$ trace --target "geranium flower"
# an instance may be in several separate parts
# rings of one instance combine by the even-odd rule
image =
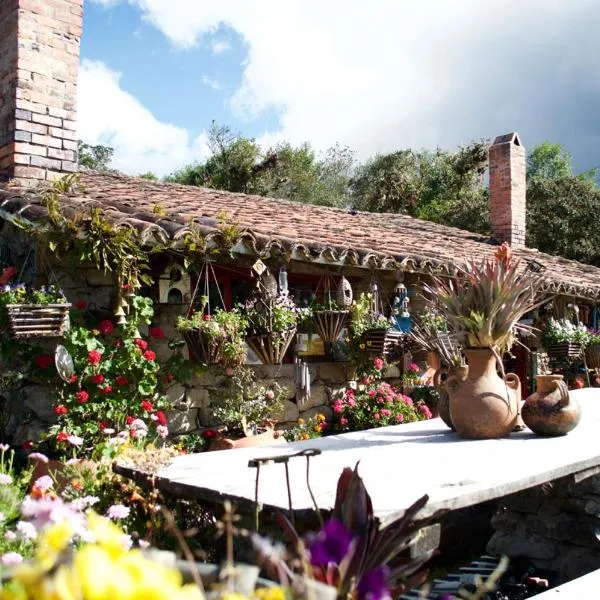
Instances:
[[[125,421],[127,425],[131,425],[134,421],[136,419],[132,416],[128,416]]]
[[[426,404],[422,404],[418,406],[419,413],[420,412],[426,419],[430,419],[432,418],[432,414],[430,409],[429,408]]]
[[[155,352],[151,350],[146,350],[143,355],[146,360],[150,361],[154,361],[156,358],[156,354]]]
[[[85,390],[81,390],[76,393],[75,396],[79,404],[83,404],[87,403],[89,399],[89,395]]]
[[[111,385],[106,385],[102,387],[99,387],[99,391],[103,394],[107,395],[113,391],[113,389]]]
[[[17,269],[13,266],[10,266],[5,268],[0,276],[0,285],[5,285],[18,273]]]
[[[155,326],[157,327],[150,327],[149,330],[149,335],[154,338],[157,339],[164,339],[165,335],[164,331],[161,327]]]
[[[115,379],[116,384],[120,386],[124,386],[129,384],[129,382],[128,378],[122,375],[118,375]]]
[[[99,351],[95,350],[92,350],[88,352],[88,363],[91,365],[95,365],[99,364],[102,359],[102,355]]]
[[[209,428],[202,430],[202,437],[207,440],[213,439],[217,436],[217,432],[213,429]]]
[[[98,385],[104,382],[105,379],[103,374],[95,374],[90,377],[90,381],[94,384]]]
[[[135,338],[134,342],[139,349],[143,351],[147,350],[148,346],[148,343],[144,340],[140,338]]]
[[[54,407],[53,412],[57,415],[62,415],[67,414],[68,410],[66,406],[64,405],[58,405]]]
[[[157,417],[157,421],[159,425],[166,426],[167,424],[167,419],[163,411],[158,410],[157,412],[156,410],[155,416]]]
[[[33,446],[33,441],[31,440],[27,440],[22,443],[21,447],[23,450],[27,450],[32,448]]]
[[[87,307],[87,303],[85,300],[81,299],[78,299],[75,304],[75,308],[78,310],[83,310]]]
[[[65,432],[59,432],[56,437],[58,443],[59,442],[64,442],[68,440],[69,436],[69,434]]]
[[[52,356],[48,354],[40,354],[35,359],[35,365],[41,369],[47,369],[53,364],[54,360]]]
[[[380,371],[382,370],[384,366],[384,362],[381,358],[377,357],[373,359],[373,365],[376,370]]]
[[[72,375],[69,379],[69,383],[71,383],[72,384],[77,382],[77,377],[76,375]]]
[[[154,408],[152,404],[150,402],[146,401],[142,401],[141,404],[142,409],[149,413],[153,412]]]
[[[157,433],[160,437],[164,439],[168,436],[168,429],[167,427],[162,425],[158,425],[156,429]]]
[[[71,445],[76,446],[78,447],[82,445],[84,440],[80,437],[75,435],[72,435],[68,436],[67,440]]]
[[[104,320],[99,323],[98,328],[101,334],[105,335],[109,335],[113,333],[115,328],[113,323],[109,320]]]
[[[346,426],[348,423],[348,419],[344,417],[343,416],[340,420],[340,424],[343,426]]]
[[[418,373],[420,372],[420,368],[418,364],[414,363],[410,363],[407,368],[407,372],[408,371],[411,373]]]

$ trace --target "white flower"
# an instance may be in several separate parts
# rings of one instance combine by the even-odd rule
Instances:
[[[33,487],[36,491],[43,492],[47,491],[48,489],[52,488],[54,483],[51,477],[46,475],[39,478],[34,482]]]
[[[29,460],[36,461],[41,463],[48,464],[49,460],[47,456],[39,452],[34,452],[28,455]]]
[[[133,541],[130,535],[126,534],[125,534],[121,537],[121,541],[122,543],[124,548],[127,550],[131,549],[133,545]]]
[[[145,422],[143,420],[139,419],[135,419],[131,424],[131,429],[136,430],[147,430],[147,426]]]
[[[135,439],[143,439],[147,434],[147,430],[143,429],[139,429],[135,431],[133,431],[132,436]]]
[[[115,520],[127,518],[130,512],[130,508],[125,506],[121,504],[116,504],[109,507],[107,511],[107,516],[111,519]]]
[[[10,448],[11,447],[7,444],[0,444],[0,452],[5,452],[9,450]]]
[[[149,542],[146,540],[140,539],[138,542],[139,547],[143,549],[146,549],[150,547],[150,542]]]
[[[169,432],[167,427],[162,425],[158,425],[156,428],[157,434],[163,439],[167,437]]]
[[[16,526],[16,529],[20,537],[27,540],[34,540],[37,536],[37,532],[35,527],[32,523],[25,521],[19,521]]]
[[[7,541],[12,541],[16,540],[17,536],[16,533],[10,530],[7,530],[4,535],[4,539]]]
[[[84,440],[80,437],[75,435],[70,435],[67,439],[67,440],[71,445],[76,446],[78,447],[82,445]]]
[[[4,522],[5,521],[6,517],[4,513],[0,512],[0,523]]]
[[[111,428],[105,428],[103,431],[103,433],[107,435],[111,435],[115,433],[115,430]]]
[[[6,485],[11,484],[13,480],[10,474],[0,473],[0,485]]]
[[[81,459],[77,458],[72,458],[66,461],[67,466],[68,465],[75,465],[79,463]]]
[[[14,566],[23,563],[23,556],[16,552],[8,552],[0,557],[0,561],[3,565],[8,566]]]
[[[151,414],[153,415],[150,415],[150,419],[153,421],[157,421],[158,419],[158,418],[155,414]]]

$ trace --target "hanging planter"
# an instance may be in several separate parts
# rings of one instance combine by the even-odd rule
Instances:
[[[349,314],[347,310],[315,310],[313,313],[313,319],[317,333],[322,339],[326,343],[332,344],[339,338],[347,320]]]
[[[248,336],[246,339],[247,344],[263,364],[270,365],[280,364],[296,334],[296,328],[294,327],[287,330]]]
[[[583,346],[579,343],[570,341],[549,345],[546,349],[547,353],[550,358],[556,360],[574,360],[583,357]]]
[[[596,344],[586,346],[585,353],[585,357],[588,368],[600,369],[600,345]]]
[[[361,337],[361,346],[364,344],[366,352],[371,355],[383,357],[387,357],[393,353],[398,347],[402,345],[405,335],[400,331],[393,329],[369,329],[364,332]]]

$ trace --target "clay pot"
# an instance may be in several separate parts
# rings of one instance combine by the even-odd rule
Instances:
[[[577,426],[581,417],[581,408],[575,399],[571,397],[562,375],[550,374],[552,375],[536,375],[537,391],[527,398],[522,408],[522,417],[526,425],[538,435],[549,436],[557,436],[564,435]]]
[[[445,380],[451,375],[457,375],[462,379],[466,378],[467,369],[464,367],[449,369],[443,367],[436,370],[433,376],[433,385],[439,393],[440,397],[438,404],[438,410],[439,416],[442,420],[451,430],[455,430],[450,414],[450,400],[449,395],[445,387]]]
[[[248,436],[237,439],[223,438],[215,439],[210,445],[208,449],[209,451],[230,449],[245,448],[278,444],[286,442],[283,432],[268,428],[267,430],[256,435]]]
[[[496,368],[497,361],[494,353],[488,349],[465,349],[468,365],[463,373],[451,374],[445,382],[445,387],[450,397],[450,417],[456,431],[462,438],[483,439],[492,439],[507,436],[517,426],[521,399],[521,385],[518,376],[512,373],[506,374],[503,380],[497,373]]]

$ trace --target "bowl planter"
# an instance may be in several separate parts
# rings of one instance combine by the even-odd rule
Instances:
[[[585,351],[585,355],[586,363],[589,368],[598,369],[600,368],[600,345],[594,344],[586,347]]]
[[[364,332],[361,336],[361,343],[365,344],[365,352],[375,356],[385,357],[389,356],[394,349],[399,346],[404,338],[404,333],[393,329],[371,329]]]
[[[317,332],[324,342],[328,344],[332,344],[339,338],[347,320],[349,312],[346,310],[321,310],[313,312],[313,320]]]
[[[551,359],[558,360],[574,360],[582,357],[583,353],[583,346],[579,343],[569,341],[550,345],[546,349],[548,355]]]
[[[506,436],[511,433],[519,422],[519,408],[521,401],[521,385],[517,375],[510,373],[503,378],[499,377],[496,371],[496,357],[490,349],[465,349],[468,365],[464,372],[451,375],[447,378],[444,385],[450,397],[450,413],[451,421],[457,433],[463,438],[480,439],[492,439]]]
[[[264,334],[247,336],[246,340],[248,345],[254,352],[262,363],[270,365],[281,364],[283,358],[296,334],[296,328],[295,327],[279,332],[272,332]]]
[[[55,304],[7,304],[6,309],[12,337],[17,339],[33,337],[47,338],[60,337],[70,328],[69,311],[72,305],[64,302]]]

